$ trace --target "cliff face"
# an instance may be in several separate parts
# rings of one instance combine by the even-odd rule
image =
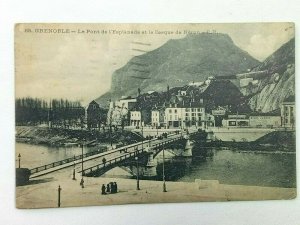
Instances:
[[[161,91],[165,90],[167,85],[171,87],[178,86],[183,86],[188,83],[194,81],[201,81],[210,76],[219,76],[230,75],[246,71],[258,65],[259,61],[256,60],[247,53],[236,46],[228,35],[224,34],[208,34],[205,33],[197,35],[187,35],[184,39],[170,40],[162,46],[152,51],[133,58],[123,67],[113,73],[112,78],[112,84],[110,92],[97,99],[98,102],[111,98],[116,99],[123,95],[137,95],[137,89],[140,88],[142,93],[149,91]]]
[[[266,112],[274,110],[279,108],[284,99],[291,95],[295,95],[295,41],[296,40],[292,39],[285,44],[269,57],[260,65],[252,70],[255,71],[267,71],[266,76],[262,79],[258,80],[255,84],[251,83],[247,86],[241,89],[243,94],[249,97],[249,105],[252,110],[261,110],[262,112]]]

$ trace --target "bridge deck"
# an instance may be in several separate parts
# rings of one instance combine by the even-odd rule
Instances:
[[[154,146],[154,150],[157,147],[162,145],[162,143],[172,142],[183,136],[181,132],[178,134],[171,134],[166,138],[162,140],[154,139],[136,143],[111,150],[105,152],[97,153],[89,156],[87,155],[83,158],[84,166],[84,170],[91,170],[92,167],[97,167],[97,165],[101,167],[101,164],[103,164],[102,159],[105,158],[109,162],[115,161],[116,163],[120,161],[116,159],[124,160],[127,159],[126,155],[130,155],[130,157],[133,157],[133,154],[131,155],[129,154],[136,152],[138,154],[140,154],[142,149],[144,152],[144,148],[149,147],[149,145]],[[59,161],[64,163],[59,164],[56,162],[39,167],[32,169],[32,174],[29,178],[34,178],[48,174],[60,170],[70,167],[77,167],[81,162],[81,155],[76,156],[77,161],[75,160],[67,159]],[[38,168],[44,168],[43,170],[39,170]],[[49,168],[48,165],[54,165]],[[81,172],[81,169],[77,172]],[[124,156],[126,158],[121,158]]]
[[[140,146],[132,152],[126,152],[126,154],[123,154],[110,159],[111,160],[107,160],[105,164],[102,162],[99,163],[90,167],[86,167],[83,171],[84,175],[97,174],[98,176],[103,174],[109,170],[117,166],[122,165],[122,163],[127,162],[133,161],[135,157],[143,153],[147,152],[151,152],[155,155],[159,153],[162,149],[164,146],[184,138],[180,135],[175,135],[177,136],[169,138],[162,140],[160,140],[160,142],[151,143],[151,145],[147,145],[147,148],[141,148],[141,146]],[[82,169],[78,172],[81,173]]]

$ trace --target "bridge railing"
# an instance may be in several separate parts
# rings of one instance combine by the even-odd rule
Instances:
[[[153,152],[155,155],[159,153],[159,151],[167,145],[174,142],[178,140],[182,140],[183,138],[181,135],[180,137],[172,138],[174,139],[167,140],[163,142],[158,143],[153,145],[152,148]]]
[[[108,151],[108,149],[98,149],[100,150],[84,153],[82,157],[82,155],[76,155],[73,157],[72,157],[58,161],[54,162],[41,166],[31,169],[30,170],[31,174],[33,174],[42,171],[59,166],[67,163],[74,162],[83,158],[91,156]]]
[[[79,171],[79,173],[83,173],[83,175],[85,175],[100,169],[110,168],[118,163],[130,158],[134,157],[143,152],[144,152],[144,149],[141,149],[124,155],[108,160],[107,160],[105,164],[103,163],[98,164],[94,166],[87,168],[81,171]]]
[[[83,171],[83,175],[85,175],[89,174],[98,170],[98,171],[102,169],[109,169],[113,167],[121,162],[125,161],[127,159],[134,157],[143,152],[147,150],[143,149],[141,149],[115,158],[106,161],[105,166],[103,162],[94,166],[87,168],[86,168],[78,173],[82,173]],[[166,140],[153,146],[152,147],[155,151],[156,154],[160,149],[159,147],[163,147],[163,146],[174,142],[175,141],[183,139],[183,137],[182,136],[167,140]]]
[[[42,171],[56,167],[67,163],[74,162],[74,161],[82,159],[82,155],[78,155],[73,157],[54,162],[41,166],[31,169],[30,168],[31,175],[36,173]],[[133,149],[139,146],[143,145],[143,142],[140,142],[136,143],[125,146],[115,149],[100,149],[96,151],[90,152],[83,154],[83,158],[99,154],[100,153],[106,152],[108,151],[112,151],[112,153],[118,151],[126,151],[131,148]],[[163,142],[158,144],[154,144],[154,148],[156,148],[164,144],[168,144],[169,143],[177,140],[182,139],[182,135],[181,137],[174,138]],[[137,151],[132,152],[129,154],[136,154],[134,153],[141,151],[139,150]],[[157,138],[152,139],[152,141],[158,140],[157,139]],[[146,142],[145,140],[144,145]],[[109,162],[110,161],[106,162],[109,163]]]

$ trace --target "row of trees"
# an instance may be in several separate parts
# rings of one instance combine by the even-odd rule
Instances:
[[[46,124],[50,126],[67,128],[72,127],[83,127],[85,115],[85,109],[81,105],[79,101],[71,101],[63,99],[54,99],[49,102],[47,102],[44,100],[36,98],[31,98],[18,98],[15,103],[16,109],[16,125],[33,125]]]

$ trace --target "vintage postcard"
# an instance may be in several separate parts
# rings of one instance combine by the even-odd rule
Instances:
[[[292,199],[296,197],[295,90],[295,32],[294,23],[193,24],[15,24],[15,67],[16,147],[15,151],[16,169],[16,208],[42,208],[123,204],[249,200]]]

